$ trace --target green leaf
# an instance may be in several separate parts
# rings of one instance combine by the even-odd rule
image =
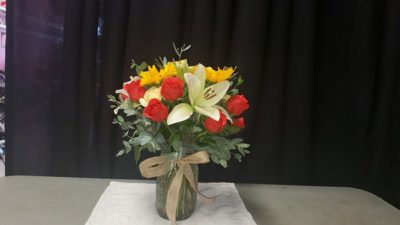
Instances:
[[[147,63],[146,62],[142,62],[140,65],[136,65],[136,73],[138,74],[144,70],[147,66]]]
[[[169,143],[172,145],[175,144],[173,143],[177,141],[180,140],[181,136],[179,133],[178,133],[174,133],[176,134],[171,135],[169,139]]]
[[[137,163],[139,161],[141,152],[141,148],[137,147],[135,147],[134,150],[134,154],[135,162]]]
[[[245,154],[245,152],[243,148],[238,147],[237,150],[238,150],[240,154],[244,156]]]
[[[222,149],[218,146],[212,145],[205,147],[210,154],[215,156],[219,158],[217,159],[222,159],[226,160],[226,161],[230,159],[231,157],[230,151],[225,148],[226,149]]]
[[[231,143],[234,145],[236,145],[242,142],[244,140],[241,138],[235,138],[231,140]]]
[[[136,65],[137,65],[133,59],[132,60],[131,67],[129,68],[134,69]]]
[[[238,86],[244,83],[244,81],[240,75],[237,80],[237,85],[235,86]]]
[[[225,135],[228,135],[226,136],[238,133],[241,129],[237,127],[231,125],[227,125],[226,127],[225,125],[225,132],[224,130]]]
[[[120,150],[116,155],[117,157],[123,155],[125,152],[125,150]]]
[[[231,89],[229,92],[230,95],[235,95],[239,93],[239,90],[235,88],[236,89]]]
[[[234,158],[238,160],[240,163],[241,161],[242,155],[241,155],[237,153],[235,153],[234,156]]]
[[[184,49],[181,51],[186,51],[190,49],[191,45],[189,45],[185,47],[185,46],[184,44],[182,48]]]
[[[175,150],[175,151],[180,152],[184,151],[183,150],[183,144],[181,140],[180,140],[173,142],[172,145]]]
[[[138,137],[139,139],[140,146],[141,144],[142,146],[145,145],[151,141],[152,137],[148,135],[143,136]]]
[[[130,151],[131,153],[132,147],[130,146],[125,149],[125,154],[128,154]]]
[[[118,115],[117,118],[118,121],[122,123],[124,122],[124,118],[120,115]]]
[[[241,148],[246,148],[250,147],[250,145],[246,143],[241,143],[236,145]]]
[[[124,113],[128,116],[131,116],[136,114],[136,110],[132,109],[124,109]]]
[[[168,62],[167,58],[165,56],[162,61],[163,65],[165,66]]]
[[[219,160],[220,165],[224,167],[225,168],[227,168],[227,161],[226,161],[222,159]]]
[[[193,132],[196,133],[202,132],[204,130],[201,128],[196,126],[194,127],[193,128]]]
[[[129,135],[129,131],[126,131],[123,135],[123,137],[127,137]]]
[[[173,45],[175,53],[179,56],[180,56],[180,52],[179,52],[177,47],[176,46],[174,42],[173,41]]]
[[[161,144],[164,143],[165,143],[165,139],[163,134],[162,133],[158,133],[156,136],[156,139],[157,143]]]
[[[106,96],[108,97],[109,101],[113,102],[117,100],[116,99],[115,96],[109,94],[109,95]]]
[[[219,164],[220,163],[219,159],[216,155],[212,154],[211,155],[211,159],[214,163]]]

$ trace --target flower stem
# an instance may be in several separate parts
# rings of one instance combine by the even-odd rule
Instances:
[[[206,133],[207,135],[207,131],[205,131],[196,136],[196,140],[201,137],[205,135]]]
[[[174,134],[170,127],[167,125],[165,121],[163,123],[165,127],[169,130],[170,134],[173,135]]]

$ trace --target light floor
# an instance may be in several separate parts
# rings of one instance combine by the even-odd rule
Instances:
[[[0,161],[0,177],[3,177],[5,174],[5,169],[4,165],[2,161]]]

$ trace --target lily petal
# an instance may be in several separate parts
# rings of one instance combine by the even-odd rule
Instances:
[[[214,107],[203,107],[195,106],[195,110],[201,114],[202,114],[211,118],[214,120],[219,121],[220,117],[220,114],[218,109]]]
[[[189,104],[185,103],[181,103],[181,104],[176,105],[169,114],[167,120],[167,124],[170,125],[186,120],[190,118],[190,117],[193,113],[193,109]]]
[[[221,82],[220,82],[210,86],[203,90],[202,94],[196,102],[197,105],[203,107],[207,107],[212,106],[218,103],[225,95],[229,88],[230,84],[228,81],[223,81]]]
[[[186,82],[188,87],[188,92],[189,98],[191,105],[194,105],[197,98],[199,98],[200,95],[203,89],[202,86],[201,81],[197,77],[192,74],[188,73],[185,73],[184,76]]]
[[[198,64],[194,74],[201,82],[201,90],[203,90],[205,85],[206,75],[205,68],[202,64]]]
[[[231,117],[227,111],[222,107],[218,105],[216,105],[212,106],[218,109],[223,113],[224,113],[227,118],[227,120],[229,120],[232,124],[233,122],[233,121]]]

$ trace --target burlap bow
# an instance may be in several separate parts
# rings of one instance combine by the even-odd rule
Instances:
[[[200,193],[197,189],[197,183],[194,178],[193,172],[190,165],[193,164],[202,164],[210,162],[207,151],[200,151],[184,158],[182,158],[176,161],[176,164],[179,168],[175,175],[171,184],[168,191],[166,203],[166,212],[168,217],[172,224],[176,224],[176,212],[178,204],[180,189],[184,175],[188,181],[190,185],[200,196],[205,202],[213,202],[215,198],[210,198]],[[141,173],[143,177],[148,178],[158,177],[164,175],[166,171],[171,165],[172,162],[165,156],[157,156],[145,160],[141,163],[139,167]]]

